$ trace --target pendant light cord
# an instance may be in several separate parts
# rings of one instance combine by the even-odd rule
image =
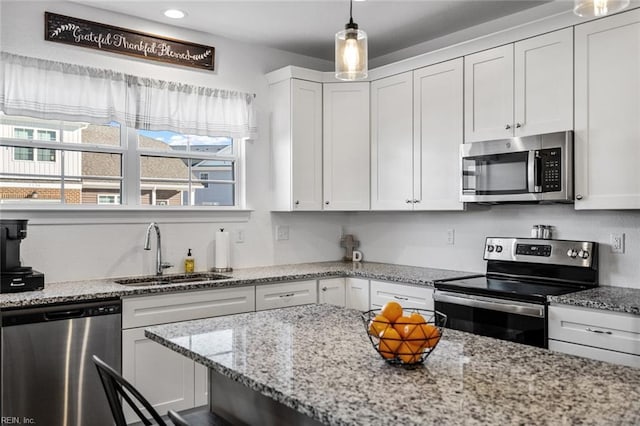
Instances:
[[[350,0],[350,19],[349,24],[353,24],[352,11],[353,4],[353,0]]]

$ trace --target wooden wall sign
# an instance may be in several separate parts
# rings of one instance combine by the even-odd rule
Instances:
[[[174,64],[209,70],[214,70],[214,63],[215,51],[214,47],[174,39],[166,38],[113,26],[47,12],[45,12],[45,40],[80,46],[142,58]]]

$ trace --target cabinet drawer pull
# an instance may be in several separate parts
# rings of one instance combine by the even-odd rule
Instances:
[[[575,198],[577,199],[575,200],[582,200],[583,198],[583,196],[579,194],[577,194]]]
[[[398,300],[402,300],[406,301],[410,299],[407,297],[403,297],[395,295],[394,294],[394,298]]]
[[[601,334],[605,334],[612,335],[612,332],[610,331],[605,331],[597,329],[593,329],[590,327],[588,327],[584,330],[591,332]]]
[[[328,289],[325,285],[321,290],[324,292],[326,292]]]
[[[296,294],[294,293],[286,293],[288,294],[283,294],[279,296],[281,298],[292,297]]]

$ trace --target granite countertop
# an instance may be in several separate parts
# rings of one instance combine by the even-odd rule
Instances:
[[[0,294],[0,309],[27,307],[57,303],[64,303],[138,295],[202,289],[209,289],[290,281],[347,276],[419,285],[433,286],[433,280],[467,276],[476,274],[469,272],[369,262],[318,262],[237,269],[229,273],[224,273],[229,279],[205,282],[147,286],[126,286],[113,282],[117,278],[56,283],[47,283],[42,291]]]
[[[640,289],[619,287],[602,286],[596,288],[558,296],[551,296],[547,299],[552,303],[565,304],[589,308],[640,315]]]
[[[547,350],[447,329],[439,344],[421,367],[409,370],[388,365],[373,349],[367,337],[358,311],[327,305],[308,305],[296,307],[147,327],[146,336],[250,388],[316,420],[329,425],[372,425],[471,424],[494,425],[517,424],[601,424],[640,425],[640,370],[553,352]]]

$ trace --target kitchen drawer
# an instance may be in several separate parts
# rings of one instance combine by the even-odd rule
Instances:
[[[395,301],[401,304],[403,308],[414,308],[432,310],[434,309],[433,294],[433,288],[421,287],[370,280],[370,291],[371,309],[376,309],[380,308],[389,301]]]
[[[164,294],[139,297],[124,298],[122,304],[122,325],[123,329],[194,319],[254,311],[255,307],[255,286],[232,288]]]
[[[617,364],[640,368],[640,356],[598,348],[582,345],[553,340],[549,340],[549,349],[553,351],[559,352]]]
[[[549,307],[549,339],[631,354],[640,356],[640,316],[630,314],[613,312],[584,308],[553,305]]]
[[[310,281],[295,282],[264,285],[260,285],[256,287],[256,310],[261,310],[279,308],[306,304],[317,303],[317,285],[316,280],[308,280]]]

